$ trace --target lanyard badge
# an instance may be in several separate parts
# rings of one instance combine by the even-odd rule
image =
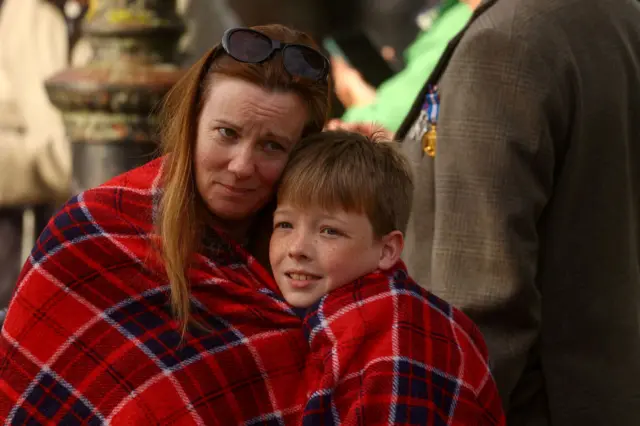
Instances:
[[[434,157],[436,151],[437,131],[437,127],[440,105],[440,99],[437,87],[433,86],[429,86],[422,109],[421,115],[424,115],[426,124],[421,139],[423,151],[429,156]]]

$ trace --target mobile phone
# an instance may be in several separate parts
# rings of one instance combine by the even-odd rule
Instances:
[[[376,87],[388,79],[395,75],[395,71],[391,65],[382,57],[380,52],[364,31],[354,30],[353,31],[337,33],[325,38],[322,43],[324,48],[329,55],[340,57],[361,73],[367,82]]]
[[[325,50],[329,55],[334,57],[338,57],[344,60],[349,63],[348,59],[333,37],[328,37],[323,39],[323,46]]]

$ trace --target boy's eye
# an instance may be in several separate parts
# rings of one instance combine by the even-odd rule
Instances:
[[[274,229],[289,229],[293,228],[292,224],[291,223],[282,221],[283,222],[278,222],[274,224]]]
[[[222,137],[229,139],[235,138],[237,137],[237,133],[235,130],[228,128],[221,127],[223,128],[219,128],[218,131]]]
[[[321,233],[332,236],[339,236],[343,234],[338,230],[334,228],[328,227],[326,227],[321,230]]]

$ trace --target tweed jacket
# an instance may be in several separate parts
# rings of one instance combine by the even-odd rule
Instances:
[[[423,90],[397,135],[416,172],[414,209],[407,236],[405,259],[411,274],[428,289],[467,313],[481,328],[489,347],[492,369],[505,404],[510,425],[640,425],[640,2],[636,0],[488,0],[479,6],[467,27],[452,41],[427,84],[437,85],[441,99],[435,156],[425,155],[416,126],[428,85]]]

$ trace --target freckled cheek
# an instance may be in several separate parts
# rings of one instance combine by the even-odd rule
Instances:
[[[341,250],[336,245],[332,244],[324,244],[320,245],[316,244],[318,251],[324,260],[325,266],[328,270],[333,270],[338,269],[335,267],[345,260],[342,258],[343,254]]]
[[[270,261],[275,265],[282,261],[286,254],[286,246],[287,248],[286,238],[277,232],[273,232],[270,242]]]

